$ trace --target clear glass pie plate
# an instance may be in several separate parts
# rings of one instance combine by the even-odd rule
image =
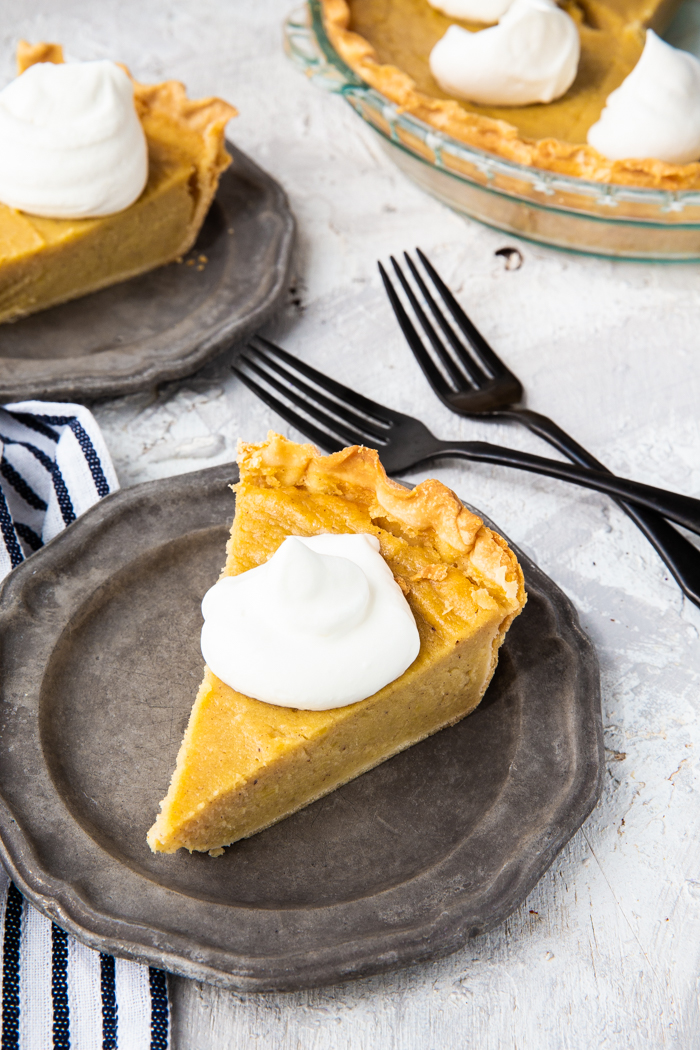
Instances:
[[[461,142],[405,112],[360,79],[336,53],[325,32],[319,0],[310,0],[290,15],[285,24],[285,48],[290,58],[319,86],[341,95],[374,131],[391,159],[422,188],[458,211],[504,231],[554,247],[607,256],[645,260],[700,260],[700,192],[659,190],[588,181],[517,164]]]

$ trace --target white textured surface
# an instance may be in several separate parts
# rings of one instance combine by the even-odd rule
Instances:
[[[700,704],[700,611],[687,604],[645,540],[609,500],[561,484],[497,468],[461,465],[434,471],[465,498],[485,509],[570,594],[601,657],[608,771],[602,803],[530,896],[504,926],[444,961],[358,983],[302,994],[241,997],[181,980],[173,981],[177,1046],[194,1050],[334,1050],[338,1048],[396,1050],[581,1050],[692,1050],[699,1045],[700,873],[697,712]],[[194,95],[218,93],[238,106],[242,115],[231,127],[232,138],[286,186],[299,226],[295,290],[282,317],[266,331],[293,351],[368,393],[421,416],[442,436],[482,436],[541,452],[545,446],[523,431],[462,422],[438,405],[405,347],[379,285],[374,260],[418,243],[431,254],[478,324],[526,385],[530,407],[547,412],[617,472],[700,496],[699,265],[670,266],[606,262],[521,244],[525,265],[511,272],[493,252],[514,239],[464,220],[420,193],[394,169],[347,106],[310,85],[282,57],[280,28],[289,0],[92,0],[27,0],[4,9],[0,30],[1,82],[12,74],[11,53],[17,38],[61,40],[74,58],[120,58],[141,78],[179,77]],[[224,361],[157,394],[114,400],[95,408],[124,485],[227,461],[238,437],[257,440],[280,422],[232,378]]]

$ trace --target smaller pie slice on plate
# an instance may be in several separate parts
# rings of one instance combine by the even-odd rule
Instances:
[[[172,81],[147,86],[134,81],[134,103],[145,134],[148,148],[149,174],[145,189],[132,205],[114,214],[97,218],[61,219],[29,215],[0,203],[0,322],[12,320],[117,283],[178,259],[192,247],[216,192],[220,175],[232,161],[224,146],[226,124],[237,111],[219,98],[189,100],[181,83]],[[57,44],[21,44],[18,49],[18,73],[39,62],[63,63],[63,51]]]

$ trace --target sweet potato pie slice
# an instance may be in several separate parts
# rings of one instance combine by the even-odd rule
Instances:
[[[309,445],[299,445],[271,433],[263,444],[241,444],[239,451],[240,482],[236,487],[236,510],[223,573],[235,575],[267,561],[288,535],[311,536],[321,533],[367,533],[379,538],[381,552],[405,594],[418,624],[421,643],[418,658],[401,676],[370,697],[345,707],[318,711],[290,709],[254,700],[227,686],[207,668],[189,720],[170,787],[147,839],[153,850],[171,853],[180,848],[220,853],[224,846],[260,831],[440,729],[460,720],[478,705],[492,677],[506,630],[526,602],[521,568],[505,541],[462,505],[454,493],[434,479],[409,490],[387,478],[375,451],[357,445],[325,457]]]

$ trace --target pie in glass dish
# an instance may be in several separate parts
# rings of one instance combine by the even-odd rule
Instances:
[[[405,672],[374,694],[357,702],[326,710],[304,710],[263,702],[237,692],[206,669],[181,746],[171,784],[147,840],[153,851],[171,853],[181,848],[218,854],[230,843],[261,831],[413,744],[468,715],[479,704],[495,670],[500,645],[526,600],[522,570],[505,540],[488,527],[439,481],[428,480],[410,490],[387,478],[376,452],[357,445],[324,457],[312,446],[296,444],[272,432],[264,443],[239,445],[240,481],[236,487],[236,508],[222,577],[235,576],[268,562],[288,536],[311,537],[323,534],[364,534],[378,539],[379,550],[407,600],[421,638],[418,656]]]
[[[461,142],[520,165],[595,182],[673,191],[700,188],[700,162],[677,164],[654,159],[608,159],[585,142],[588,131],[599,119],[607,100],[637,65],[644,49],[646,29],[663,32],[678,7],[680,0],[562,0],[560,6],[573,18],[579,30],[581,53],[577,76],[566,94],[552,102],[520,106],[483,106],[448,96],[430,73],[429,53],[452,24],[474,31],[483,26],[448,17],[425,0],[320,0],[325,32],[336,53],[355,74],[404,112]]]
[[[54,218],[34,215],[0,204],[0,321],[11,320],[133,277],[180,258],[192,247],[216,192],[219,177],[232,160],[225,148],[225,126],[237,111],[221,98],[188,100],[183,85],[175,80],[148,86],[132,80],[136,112],[145,133],[148,156],[148,178],[143,192],[131,205],[116,213],[93,218]],[[43,43],[31,45],[21,41],[17,53],[18,75],[37,63],[64,63],[60,45]]]

